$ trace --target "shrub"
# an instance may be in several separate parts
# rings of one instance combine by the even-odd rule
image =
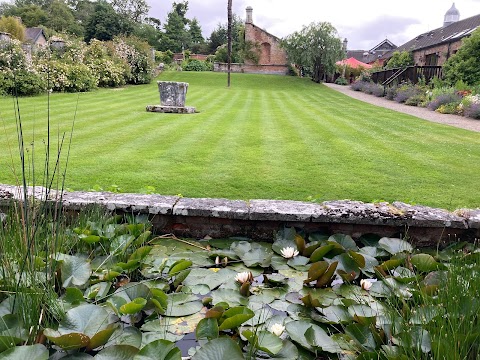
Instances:
[[[182,69],[185,71],[211,71],[209,64],[208,65],[205,61],[195,60],[189,60],[191,61],[186,61],[182,63]]]
[[[388,100],[393,100],[395,97],[397,93],[398,87],[397,85],[394,85],[390,86],[386,89],[385,96]]]
[[[335,84],[342,85],[348,85],[348,80],[344,77],[340,77],[335,80]]]
[[[431,110],[437,110],[440,106],[452,103],[456,105],[454,106],[456,107],[460,104],[461,100],[461,96],[455,93],[444,93],[446,94],[441,94],[428,103],[427,107]]]
[[[404,103],[410,98],[416,97],[416,96],[420,95],[420,89],[417,88],[411,85],[404,85],[397,89],[396,94],[393,99],[395,101],[399,103]]]
[[[363,80],[358,80],[352,84],[351,85],[351,89],[355,91],[364,91],[364,88],[371,82],[361,81]]]
[[[418,94],[408,98],[405,102],[406,105],[415,106],[422,106],[425,100],[425,95],[421,93]]]
[[[463,112],[464,116],[475,119],[480,119],[480,103],[473,103],[463,108]]]
[[[364,91],[364,92],[368,93],[378,97],[383,97],[384,95],[384,90],[383,86],[378,84],[373,83],[369,83],[365,86]]]

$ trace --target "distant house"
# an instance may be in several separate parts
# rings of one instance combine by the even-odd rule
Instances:
[[[476,15],[460,21],[460,14],[454,3],[444,16],[444,23],[442,27],[421,34],[395,49],[395,51],[407,51],[413,54],[415,65],[422,66],[426,66],[430,65],[437,66],[441,66],[454,54],[455,54],[462,45],[462,39],[469,36],[472,32],[480,26],[480,15]],[[393,51],[385,54],[382,58],[385,62],[393,55]]]
[[[288,61],[286,52],[280,45],[281,40],[277,37],[260,28],[253,23],[253,8],[249,6],[246,9],[245,34],[245,40],[249,41],[258,46],[258,53],[259,61],[256,63],[250,60],[246,60],[244,64],[232,64],[231,71],[234,72],[255,73],[268,74],[278,74],[285,75],[288,70]],[[222,63],[214,63],[214,71],[227,71],[227,65]]]
[[[362,63],[372,64],[378,61],[382,62],[381,60],[384,55],[396,49],[398,47],[387,39],[384,40],[371,49],[369,50],[348,50],[347,46],[348,44],[347,38],[343,42],[344,49],[346,52],[346,58],[354,58],[359,61],[364,62]]]
[[[35,48],[36,47],[42,47],[47,45],[47,40],[42,28],[36,27],[32,27],[34,28],[26,28],[25,35],[25,43]]]

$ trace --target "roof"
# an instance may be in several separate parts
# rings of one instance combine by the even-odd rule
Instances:
[[[348,66],[355,69],[358,68],[362,67],[367,69],[372,67],[372,65],[365,63],[356,59],[357,58],[350,57],[350,58],[339,61],[336,62],[336,65],[344,66]]]
[[[385,39],[371,49],[369,50],[348,50],[346,54],[346,58],[350,58],[352,57],[364,63],[374,63],[378,59],[382,57],[386,53],[393,49],[396,49],[397,46],[387,39]]]
[[[34,43],[36,43],[40,36],[42,35],[45,37],[44,32],[43,34],[43,29],[38,27],[35,27],[31,28],[26,28],[25,35],[25,40]]]
[[[469,35],[478,27],[480,26],[480,14],[463,20],[458,21],[444,27],[441,27],[419,35],[415,38],[400,46],[393,51],[414,51],[435,46],[443,43],[456,42]],[[391,56],[392,52],[385,54],[384,58]]]

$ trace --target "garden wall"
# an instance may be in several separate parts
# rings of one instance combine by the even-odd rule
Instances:
[[[251,65],[247,64],[231,63],[231,72],[236,73],[242,73],[263,74],[286,75],[288,71],[288,67],[285,65]],[[214,62],[214,72],[227,72],[228,63],[222,63]]]
[[[203,238],[207,236],[214,238],[221,238],[239,236],[262,240],[272,240],[275,232],[283,226],[293,226],[310,231],[323,230],[332,233],[342,233],[351,235],[356,238],[363,234],[371,233],[391,237],[403,237],[407,235],[416,246],[441,245],[457,240],[472,241],[480,237],[480,209],[472,210],[458,210],[453,212],[422,206],[414,206],[399,202],[390,203],[365,203],[354,201],[329,201],[321,203],[269,200],[256,200],[196,199],[173,196],[134,194],[121,194],[102,192],[69,192],[59,193],[52,191],[48,197],[49,201],[62,203],[65,211],[74,213],[96,204],[116,213],[149,214],[156,234],[172,233],[184,237]],[[15,186],[0,185],[0,210],[7,212],[13,201],[22,199],[22,191]],[[29,196],[34,196],[39,199],[45,199],[45,189],[37,186],[35,189],[29,188]]]

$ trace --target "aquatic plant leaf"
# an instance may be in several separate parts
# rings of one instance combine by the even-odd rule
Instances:
[[[89,342],[87,346],[87,351],[89,351],[99,347],[103,345],[108,342],[108,341],[112,335],[117,329],[119,326],[119,324],[109,324],[106,329],[101,330],[91,337]]]
[[[310,322],[305,320],[298,320],[289,322],[285,326],[288,334],[292,340],[310,351],[314,351],[320,347],[326,351],[331,352],[331,350],[337,346],[335,343],[321,327]],[[307,330],[308,332],[308,340],[307,337]]]
[[[221,323],[219,327],[219,331],[236,328],[245,322],[254,317],[255,313],[251,310],[246,307],[242,306],[234,307],[229,309],[224,312],[222,318],[225,318]]]
[[[407,252],[410,253],[414,250],[411,244],[404,240],[396,238],[388,238],[384,237],[379,240],[378,245],[381,249],[382,248],[388,252],[393,255],[403,252]]]
[[[180,349],[172,342],[167,340],[161,340],[161,339],[149,343],[142,348],[138,353],[138,354],[134,356],[133,360],[181,360],[182,357]]]
[[[107,347],[100,351],[94,358],[96,360],[131,360],[139,351],[139,349],[130,345],[113,345],[108,347]]]
[[[175,275],[183,270],[187,269],[188,268],[192,265],[192,261],[183,259],[177,261],[173,264],[172,265],[168,273],[170,276]]]
[[[206,339],[210,340],[219,337],[219,329],[217,319],[213,318],[205,318],[201,320],[200,321],[196,328],[195,335],[196,333],[196,339],[198,340],[202,339]]]
[[[354,323],[355,324],[348,325],[345,329],[345,333],[351,337],[355,342],[363,348],[368,351],[373,351],[377,348],[377,344],[375,338],[370,329],[367,325],[358,324]]]
[[[352,238],[351,236],[342,234],[336,234],[329,237],[328,241],[333,241],[341,245],[345,250],[349,250],[358,251],[358,247],[355,242]]]
[[[65,294],[63,297],[63,301],[64,301],[72,305],[77,305],[85,302],[82,291],[77,288],[70,287],[66,289]]]
[[[311,266],[307,266],[308,262],[309,262],[309,258],[301,256],[297,256],[289,259],[288,258],[287,265],[297,270],[302,271],[306,271]]]
[[[353,318],[348,311],[344,306],[334,305],[321,309],[320,310],[320,311],[323,315],[330,323],[337,324],[350,323],[353,319]]]
[[[99,236],[95,235],[83,235],[85,234],[79,236],[79,238],[83,241],[89,244],[93,244],[94,243],[99,242],[103,239]]]
[[[82,333],[74,332],[67,333],[62,335],[59,331],[56,331],[48,328],[44,330],[44,334],[48,339],[61,348],[65,350],[71,350],[78,349],[86,347],[89,343],[90,337]]]
[[[197,300],[198,301],[193,301],[180,304],[173,304],[169,302],[169,303],[165,312],[166,317],[167,316],[174,317],[186,316],[194,314],[200,311],[203,307],[203,305],[201,301]]]
[[[140,349],[142,342],[142,333],[139,329],[134,326],[129,326],[124,328],[120,327],[117,327],[114,332],[105,346],[122,345],[129,345]]]
[[[137,298],[132,301],[121,306],[119,310],[123,314],[134,314],[140,311],[144,308],[147,303],[147,300],[143,298]]]
[[[316,325],[312,325],[306,330],[304,335],[308,343],[316,349],[320,349],[324,351],[332,353],[336,353],[341,351],[341,349],[335,341],[331,339],[331,337],[320,327]]]
[[[410,261],[415,268],[420,271],[423,272],[428,272],[436,270],[441,270],[445,269],[445,265],[442,264],[437,262],[433,257],[433,256],[426,254],[416,254],[416,255],[411,256]]]
[[[281,339],[277,336],[268,331],[262,330],[255,332],[251,330],[247,330],[242,332],[242,334],[252,345],[260,350],[267,352],[268,354],[275,355],[282,349],[283,343]]]
[[[49,356],[49,352],[45,346],[40,344],[33,344],[35,345],[20,346],[14,347],[7,350],[1,353],[0,354],[0,359],[11,360],[18,360],[22,359],[35,360],[48,360]]]
[[[224,359],[233,360],[245,360],[241,349],[238,344],[229,337],[222,337],[220,338],[214,339],[208,342],[204,345],[193,355],[192,360],[226,360]]]
[[[92,271],[89,261],[81,257],[75,256],[65,256],[61,266],[61,270],[62,286],[65,288],[73,286],[81,286],[87,283],[90,278]]]
[[[314,250],[310,257],[310,262],[314,263],[323,260],[324,257],[332,250],[336,248],[336,244],[329,244],[316,248],[318,249]]]
[[[318,261],[314,263],[313,263],[309,269],[308,272],[308,276],[304,283],[309,283],[315,281],[327,271],[329,264],[325,261]]]

